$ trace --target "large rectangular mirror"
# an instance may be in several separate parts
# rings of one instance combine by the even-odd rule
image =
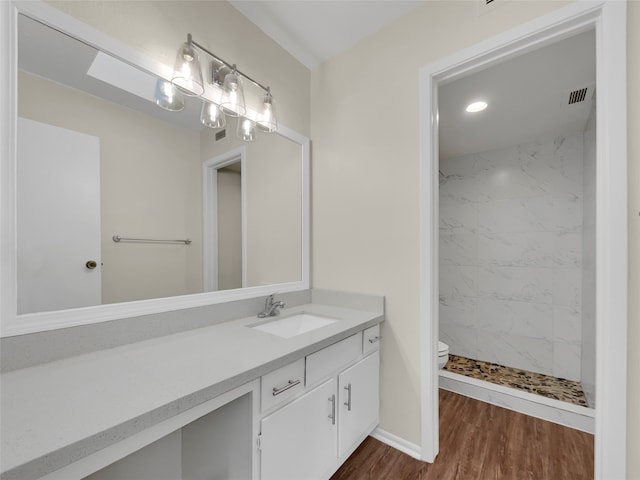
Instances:
[[[226,127],[213,131],[199,122],[201,99],[185,96],[185,108],[179,112],[164,111],[153,102],[159,73],[132,66],[130,61],[95,46],[93,39],[80,38],[27,12],[17,15],[17,87],[15,295],[16,311],[14,327],[24,318],[29,324],[65,313],[80,320],[84,310],[89,317],[116,318],[126,316],[128,304],[137,313],[150,313],[273,292],[308,288],[309,140],[282,125],[276,134],[260,134],[254,142],[243,142],[236,137],[236,119],[228,117]]]

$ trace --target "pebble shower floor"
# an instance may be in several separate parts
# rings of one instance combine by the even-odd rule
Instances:
[[[589,406],[580,383],[560,378],[496,364],[467,358],[450,354],[449,360],[444,369],[451,372],[496,384],[501,385],[558,400],[581,406]]]

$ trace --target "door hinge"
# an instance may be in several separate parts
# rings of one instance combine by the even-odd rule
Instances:
[[[261,451],[262,449],[262,434],[258,434],[256,443],[257,445],[258,450]]]

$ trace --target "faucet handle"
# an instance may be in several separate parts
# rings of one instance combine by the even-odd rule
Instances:
[[[265,308],[268,308],[272,306],[274,301],[274,298],[275,294],[271,294],[267,296],[265,300]]]

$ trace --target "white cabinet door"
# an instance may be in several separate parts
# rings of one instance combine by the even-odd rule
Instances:
[[[339,453],[341,457],[351,449],[356,442],[360,442],[363,436],[370,433],[371,429],[377,425],[379,416],[379,352],[376,351],[340,374],[338,379],[339,389]]]
[[[336,379],[332,378],[261,421],[261,480],[308,480],[319,479],[337,459],[337,417]]]

